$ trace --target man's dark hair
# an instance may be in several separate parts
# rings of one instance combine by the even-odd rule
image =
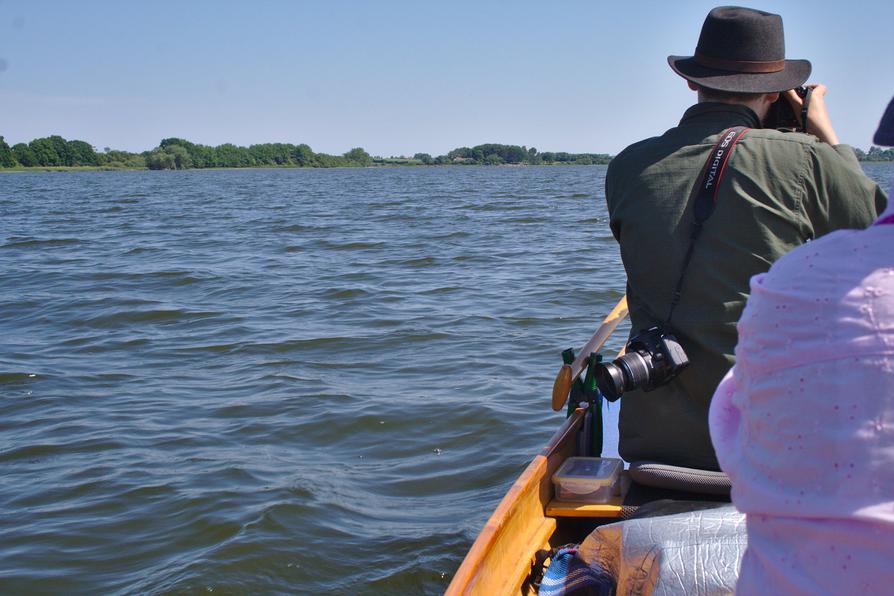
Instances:
[[[718,101],[726,103],[734,102],[741,103],[745,103],[764,95],[764,93],[752,93],[734,92],[720,91],[699,86],[698,90],[702,97],[707,100]]]

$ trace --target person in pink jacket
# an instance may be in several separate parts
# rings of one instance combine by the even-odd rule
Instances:
[[[751,278],[751,294],[738,325],[736,363],[715,392],[709,414],[711,436],[720,464],[732,481],[732,501],[747,517],[748,546],[741,565],[737,594],[894,594],[894,205],[890,204],[870,229],[837,231],[795,249],[776,262],[767,273]],[[894,103],[892,99],[874,139],[877,145],[894,145]]]

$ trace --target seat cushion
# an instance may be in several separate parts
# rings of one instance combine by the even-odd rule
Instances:
[[[634,482],[647,486],[665,489],[704,494],[729,496],[731,488],[730,478],[723,472],[704,470],[669,465],[648,461],[638,461],[630,464],[629,475]]]

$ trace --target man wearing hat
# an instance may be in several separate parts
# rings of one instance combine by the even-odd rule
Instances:
[[[716,386],[735,360],[736,326],[749,292],[749,278],[768,270],[773,262],[796,246],[840,228],[867,228],[887,205],[884,192],[862,172],[852,148],[839,144],[824,103],[825,86],[814,86],[806,123],[807,134],[764,129],[760,126],[771,105],[783,94],[799,112],[801,99],[791,90],[805,83],[812,67],[807,60],[786,60],[781,16],[746,8],[724,7],[712,9],[704,22],[694,57],[669,56],[669,64],[698,94],[698,103],[685,112],[679,125],[661,135],[629,146],[610,163],[605,182],[611,229],[619,243],[628,279],[627,293],[633,336],[658,324],[675,335],[691,362],[677,377],[651,391],[631,390],[623,394],[619,422],[619,454],[629,462],[646,460],[708,470],[719,469],[708,431],[708,408]],[[714,208],[695,240],[691,240],[696,190],[719,141],[734,127],[747,127],[732,147],[714,196]]]

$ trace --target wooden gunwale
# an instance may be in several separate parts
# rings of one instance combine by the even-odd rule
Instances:
[[[575,453],[577,432],[581,427],[585,411],[578,409],[563,423],[540,453],[530,463],[511,487],[487,522],[470,549],[446,591],[445,595],[488,595],[518,593],[537,550],[548,546],[548,541],[556,526],[556,520],[545,515],[546,507],[553,495],[552,475],[565,459]]]
[[[549,541],[557,527],[556,519],[546,514],[549,505],[556,517],[587,518],[597,517],[616,518],[621,514],[623,497],[603,505],[586,507],[575,504],[551,502],[554,495],[552,476],[566,459],[576,454],[578,432],[582,426],[586,410],[579,408],[563,423],[540,453],[530,463],[504,497],[479,534],[445,592],[446,596],[516,594],[531,591],[524,583],[530,572],[536,551],[550,546]],[[626,294],[611,311],[571,365],[563,365],[553,386],[552,405],[557,412],[565,404],[573,381],[579,376],[590,353],[598,351],[628,313]]]

